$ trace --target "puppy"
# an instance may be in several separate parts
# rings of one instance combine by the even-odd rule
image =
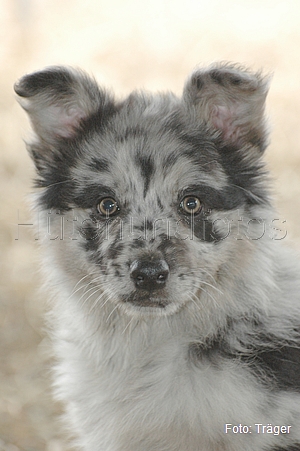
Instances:
[[[86,451],[300,451],[300,267],[291,251],[283,247],[285,232],[280,226],[270,198],[268,176],[262,159],[268,136],[264,112],[269,80],[261,75],[230,64],[217,64],[193,72],[186,82],[182,96],[135,92],[120,102],[83,72],[65,67],[52,67],[23,77],[15,86],[20,103],[29,115],[35,135],[28,148],[37,170],[35,206],[39,217],[40,237],[44,250],[44,270],[53,294],[49,322],[56,358],[54,390],[57,398],[65,404],[65,421],[75,448]]]

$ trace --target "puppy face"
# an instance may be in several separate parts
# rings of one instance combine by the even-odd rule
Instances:
[[[52,68],[23,77],[15,88],[21,104],[28,113],[36,134],[36,140],[28,146],[38,172],[37,185],[40,189],[38,204],[40,211],[52,212],[52,228],[59,230],[62,217],[73,229],[72,237],[65,238],[55,245],[54,257],[67,274],[78,282],[81,278],[96,288],[98,304],[108,303],[124,309],[129,314],[171,315],[186,304],[196,304],[200,309],[205,308],[202,294],[207,293],[214,308],[223,308],[217,295],[229,272],[234,277],[249,260],[255,243],[248,239],[237,239],[239,217],[255,218],[269,205],[261,157],[266,145],[266,134],[263,114],[268,82],[259,75],[227,65],[195,71],[186,83],[181,99],[171,94],[157,95],[134,93],[122,102],[116,102],[112,96],[98,87],[94,81],[81,72],[59,67]]]

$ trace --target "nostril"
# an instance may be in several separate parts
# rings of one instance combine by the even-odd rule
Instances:
[[[140,274],[139,274],[135,276],[133,274],[133,278],[137,278],[135,279],[139,282],[143,282],[144,278],[145,277]]]
[[[158,275],[157,277],[157,281],[160,282],[165,282],[168,276],[168,271],[165,271],[165,272]]]

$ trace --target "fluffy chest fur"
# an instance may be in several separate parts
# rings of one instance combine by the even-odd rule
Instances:
[[[192,73],[186,84],[181,98],[168,94],[153,95],[136,92],[120,103],[83,73],[69,68],[51,68],[24,77],[15,88],[36,132],[36,139],[28,147],[37,169],[36,185],[39,189],[36,199],[46,278],[54,293],[49,321],[56,358],[55,394],[66,406],[65,421],[75,446],[86,451],[295,451],[300,450],[300,425],[299,332],[300,328],[299,265],[293,255],[281,246],[285,232],[276,218],[269,195],[268,179],[262,159],[267,139],[263,110],[269,82],[260,75],[229,65],[218,65]]]
[[[245,362],[240,355],[229,355],[234,347],[229,350],[218,341],[214,343],[199,343],[199,331],[193,330],[194,325],[183,311],[173,318],[161,317],[145,321],[125,319],[117,315],[109,324],[98,325],[103,318],[86,318],[86,327],[82,328],[82,313],[72,306],[69,312],[63,308],[54,322],[61,325],[60,333],[53,344],[60,363],[56,366],[56,394],[59,399],[77,400],[79,410],[71,401],[67,410],[68,420],[81,425],[84,431],[79,442],[81,447],[103,449],[108,445],[115,450],[185,450],[258,449],[267,445],[273,450],[281,437],[270,435],[228,435],[224,433],[226,424],[236,425],[241,424],[251,426],[255,432],[256,424],[267,424],[280,425],[291,421],[296,431],[299,427],[298,417],[294,419],[292,413],[297,411],[299,403],[293,391],[268,391],[268,385],[262,384],[251,367],[251,358]],[[113,419],[114,423],[109,429],[106,424]],[[93,422],[85,415],[90,412]],[[236,331],[231,339],[236,340]]]

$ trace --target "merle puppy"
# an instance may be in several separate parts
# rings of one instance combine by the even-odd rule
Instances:
[[[123,101],[118,101],[82,71],[64,67],[52,67],[23,77],[15,86],[21,104],[30,117],[36,138],[27,146],[37,169],[35,206],[39,216],[41,241],[45,250],[44,270],[53,294],[49,322],[57,363],[55,369],[55,394],[66,406],[65,421],[75,448],[87,451],[300,451],[300,267],[290,250],[284,248],[285,232],[276,218],[269,193],[268,175],[261,157],[268,143],[264,111],[269,79],[231,64],[218,64],[192,72],[180,98],[170,93],[154,95],[136,91]]]

